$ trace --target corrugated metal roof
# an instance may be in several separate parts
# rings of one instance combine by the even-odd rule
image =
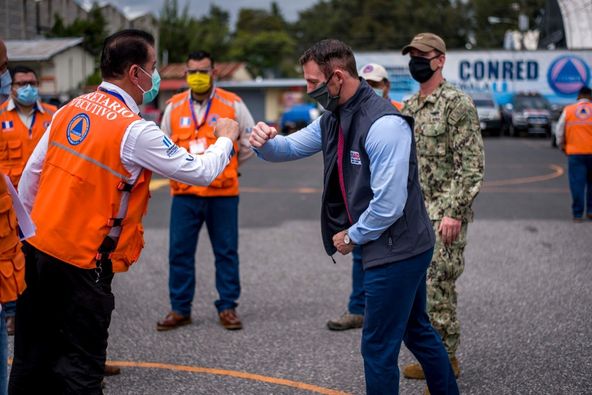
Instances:
[[[47,38],[49,39],[26,40],[9,40],[5,41],[9,61],[43,61],[51,59],[54,56],[72,47],[79,45],[83,40],[83,38]]]

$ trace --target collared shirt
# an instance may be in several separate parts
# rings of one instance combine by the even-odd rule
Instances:
[[[558,147],[563,148],[565,144],[565,135],[566,115],[565,108],[562,112],[560,117],[556,125],[555,133],[556,143]],[[590,100],[584,98],[577,101],[577,103],[590,102]]]
[[[407,123],[400,116],[388,115],[378,119],[370,128],[365,143],[365,149],[369,157],[371,178],[370,183],[374,195],[367,208],[358,219],[347,231],[354,244],[360,245],[377,239],[387,229],[401,217],[407,200],[407,186],[412,133]],[[265,144],[262,148],[255,150],[258,156],[268,161],[277,162],[299,159],[310,156],[320,151],[322,147],[320,117],[299,131],[288,136],[279,135]]]
[[[249,140],[249,135],[255,123],[253,118],[245,104],[242,100],[234,102],[235,118],[239,125],[239,137],[238,141],[239,145],[239,149],[238,156],[239,164],[250,158],[253,154]],[[208,99],[200,103],[192,99],[195,116],[201,122],[206,115],[208,101],[214,98],[216,85],[214,85]],[[170,116],[172,110],[172,106],[170,103],[165,109],[161,122],[161,127],[164,133],[171,137],[172,132]],[[189,89],[186,94],[191,95],[191,93]]]
[[[34,117],[35,112],[37,111],[41,113],[46,113],[41,103],[38,99],[33,107],[31,112],[28,114],[22,113],[16,105],[13,98],[10,98],[7,105],[7,111],[17,111],[19,117],[24,125],[29,129],[31,127]]]
[[[206,185],[212,182],[225,167],[228,163],[233,147],[232,141],[224,136],[220,138],[201,155],[195,155],[188,153],[185,149],[180,147],[176,150],[170,150],[170,141],[163,132],[154,122],[141,119],[130,124],[123,137],[120,150],[121,162],[131,175],[130,179],[132,183],[136,180],[143,168],[184,183]],[[37,192],[40,177],[48,147],[49,137],[52,125],[50,125],[36,147],[26,166],[19,184],[19,195],[26,208],[31,211]],[[114,84],[104,82],[99,86],[104,89],[121,95],[129,109],[135,114],[139,114],[139,107],[128,93]]]

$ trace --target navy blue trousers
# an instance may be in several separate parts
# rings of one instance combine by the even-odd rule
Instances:
[[[216,286],[219,296],[215,303],[218,312],[236,307],[240,292],[238,245],[238,197],[210,197],[204,198],[193,195],[178,195],[173,197],[170,224],[169,269],[169,290],[172,310],[182,315],[190,316],[195,290],[195,256],[200,229],[205,221],[215,257],[216,279]]]
[[[418,360],[424,371],[431,395],[446,394],[452,395],[459,393],[448,355],[437,332],[433,329],[426,311],[426,272],[432,258],[433,248],[425,252],[411,258],[371,268],[364,272],[364,286],[366,301],[365,316],[362,337],[362,353],[364,361],[367,395],[398,394],[399,380],[398,357],[402,340]]]

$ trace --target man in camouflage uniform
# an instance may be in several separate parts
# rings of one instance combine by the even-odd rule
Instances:
[[[402,54],[410,53],[409,67],[413,78],[420,82],[420,91],[404,103],[402,113],[415,118],[414,134],[416,141],[420,180],[428,213],[433,224],[437,237],[434,253],[427,277],[428,311],[433,326],[440,334],[451,361],[456,377],[460,372],[458,361],[455,355],[460,341],[460,325],[456,315],[457,297],[455,283],[464,270],[463,254],[466,243],[467,225],[473,218],[472,203],[479,191],[483,179],[484,165],[484,149],[476,109],[470,97],[446,81],[442,74],[446,50],[444,41],[433,33],[424,33],[416,35],[410,44],[403,48]],[[404,376],[408,378],[424,379],[420,364],[412,364],[405,367]]]

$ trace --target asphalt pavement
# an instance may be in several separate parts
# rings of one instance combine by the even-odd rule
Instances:
[[[345,312],[350,286],[351,257],[335,256],[336,264],[324,253],[320,238],[319,218],[322,160],[319,155],[295,163],[269,164],[254,158],[241,168],[240,247],[242,293],[238,310],[245,328],[240,331],[226,331],[218,324],[215,307],[214,260],[205,228],[201,235],[197,256],[197,283],[192,325],[168,332],[156,332],[156,321],[169,312],[168,287],[168,224],[170,200],[166,186],[154,190],[146,225],[146,246],[139,262],[128,273],[117,275],[114,284],[116,306],[110,331],[108,358],[123,367],[122,375],[106,378],[105,394],[251,394],[364,393],[363,361],[359,351],[361,331],[331,332],[325,328],[326,321]],[[592,394],[592,287],[592,222],[572,224],[564,155],[543,139],[487,138],[486,143],[486,182],[475,204],[475,220],[469,227],[465,272],[458,282],[462,343],[458,354],[462,371],[459,383],[462,394]],[[400,394],[421,394],[426,383],[401,378]],[[399,366],[412,361],[409,351],[402,349]]]

